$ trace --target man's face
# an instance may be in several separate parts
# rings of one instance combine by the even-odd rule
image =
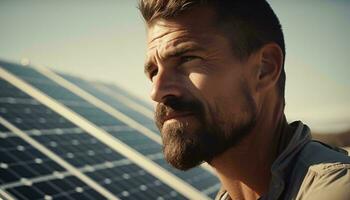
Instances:
[[[210,162],[213,158],[239,142],[250,130],[255,124],[257,112],[256,105],[252,96],[248,77],[251,75],[252,63],[248,61],[241,61],[234,56],[230,41],[214,26],[215,20],[213,11],[205,8],[197,8],[174,19],[168,20],[158,19],[148,27],[148,42],[147,61],[145,67],[146,74],[152,82],[153,86],[151,94],[152,99],[158,103],[156,109],[155,119],[163,140],[163,149],[166,160],[176,168],[184,170],[191,168],[205,161]]]

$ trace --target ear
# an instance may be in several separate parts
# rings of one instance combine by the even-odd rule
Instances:
[[[260,63],[257,76],[258,80],[256,88],[257,91],[260,92],[267,90],[276,85],[278,80],[281,73],[283,62],[284,56],[283,58],[283,53],[280,47],[275,43],[268,43],[263,46],[258,52],[259,56],[259,63]]]

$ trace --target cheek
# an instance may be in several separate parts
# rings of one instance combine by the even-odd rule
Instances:
[[[235,77],[227,74],[223,76],[217,77],[200,74],[190,74],[190,79],[192,83],[195,88],[200,94],[199,95],[206,104],[209,109],[209,113],[215,117],[218,123],[221,123],[222,120],[228,118],[234,114],[240,113],[242,106],[244,103],[244,96],[241,89],[241,81],[239,77]]]
[[[221,98],[227,103],[226,101],[230,101],[233,99],[239,98],[242,94],[240,94],[241,90],[242,78],[236,75],[228,74],[217,76],[212,76],[204,74],[198,74],[192,73],[189,77],[192,84],[199,93],[200,91],[200,95],[208,100],[212,101]],[[213,103],[215,102],[210,102]]]
[[[191,73],[189,76],[189,78],[192,84],[197,90],[201,91],[208,90],[207,86],[208,84],[206,83],[210,82],[209,78],[206,75],[198,73]]]
[[[195,95],[201,99],[203,103],[208,104],[204,106],[208,106],[210,107],[212,106],[217,95],[217,89],[215,88],[218,88],[217,83],[208,76],[203,74],[199,74],[192,73],[189,77],[192,84],[194,88],[196,94]]]

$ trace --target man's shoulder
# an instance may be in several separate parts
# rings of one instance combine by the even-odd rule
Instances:
[[[297,195],[297,199],[318,200],[329,199],[344,200],[348,200],[350,197],[350,164],[338,163],[328,163],[324,164],[320,164],[316,165],[310,167],[304,179]]]
[[[308,167],[313,166],[319,164],[326,164],[337,163],[350,164],[350,158],[347,154],[347,151],[344,150],[340,148],[335,147],[316,141],[311,141],[299,152],[297,160]]]
[[[344,200],[350,198],[350,157],[340,150],[318,142],[309,142],[300,153],[298,157],[297,168],[303,167],[306,171],[296,199],[311,199],[309,200],[318,199],[335,199]]]

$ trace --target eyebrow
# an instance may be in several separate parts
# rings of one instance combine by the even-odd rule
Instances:
[[[175,47],[170,50],[166,51],[163,57],[164,60],[176,57],[179,57],[186,53],[191,52],[193,52],[203,50],[199,45],[191,43],[186,43],[188,44],[181,44],[176,47]],[[145,63],[144,68],[144,72],[145,74],[149,74],[153,66],[152,61],[151,62],[150,59]]]

